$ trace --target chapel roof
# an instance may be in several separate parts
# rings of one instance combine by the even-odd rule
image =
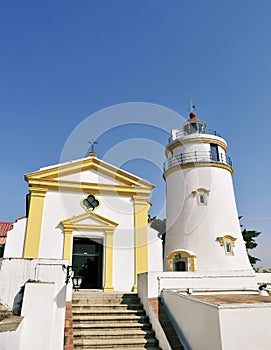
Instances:
[[[0,222],[0,244],[5,244],[6,242],[7,232],[11,230],[13,226],[13,223],[11,222]]]

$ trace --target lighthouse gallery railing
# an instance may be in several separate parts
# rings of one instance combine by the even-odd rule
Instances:
[[[209,151],[195,151],[193,152],[189,152],[181,154],[177,156],[174,156],[166,161],[163,165],[163,170],[165,171],[173,167],[182,165],[182,164],[202,162],[206,162],[208,163],[212,162],[219,163],[223,163],[228,165],[232,167],[232,162],[229,156],[227,156],[221,153],[222,154],[213,154]]]

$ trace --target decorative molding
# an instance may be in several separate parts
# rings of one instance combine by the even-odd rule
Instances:
[[[191,257],[197,257],[195,253],[189,250],[181,249],[177,250],[175,250],[168,255],[167,258],[168,259],[172,259],[178,254],[180,254],[182,258]]]
[[[97,231],[110,231],[114,232],[115,229],[118,225],[118,223],[114,222],[113,221],[95,213],[91,212],[87,212],[78,216],[66,219],[60,222],[64,228],[65,232],[67,231],[65,230],[80,231],[84,230]],[[98,221],[99,224],[82,224],[78,223],[87,219],[91,218],[97,221]]]
[[[167,257],[167,261],[168,271],[170,272],[174,271],[174,259],[178,254],[180,257],[180,259],[187,259],[187,263],[189,263],[189,270],[187,271],[196,271],[197,267],[197,257],[195,253],[189,250],[179,249],[181,250],[176,250],[170,253]]]
[[[237,239],[230,235],[225,235],[222,237],[217,237],[217,239],[222,247],[223,246],[224,246],[226,241],[231,241],[233,247],[235,247],[235,242]]]
[[[192,168],[209,167],[220,168],[229,171],[232,175],[233,173],[233,168],[230,166],[224,163],[203,162],[201,162],[191,163],[193,162],[189,163],[187,163],[180,165],[176,165],[165,171],[163,175],[164,179],[166,179],[166,177],[172,173],[173,173],[182,169],[182,170]]]
[[[63,259],[69,260],[68,261],[71,265],[73,231],[101,231],[105,233],[105,273],[104,292],[110,292],[115,291],[112,283],[113,279],[113,237],[114,231],[118,224],[109,219],[92,212],[88,212],[83,214],[64,220],[60,222],[64,229],[64,238],[63,255]],[[79,223],[89,218],[95,219],[100,224],[87,224]]]
[[[183,140],[178,139],[173,141],[174,142],[169,143],[167,147],[166,146],[166,151],[168,151],[170,152],[176,148],[182,146],[186,144],[195,143],[201,143],[216,144],[222,148],[226,153],[227,149],[227,144],[221,140],[215,139],[216,138],[204,137],[193,137],[195,138],[181,139]]]
[[[144,187],[138,187],[133,185],[127,186],[120,185],[114,184],[104,184],[84,182],[69,181],[56,179],[51,179],[51,180],[28,177],[28,183],[31,190],[33,186],[37,188],[41,185],[46,191],[51,190],[66,191],[73,192],[88,193],[104,195],[134,196],[147,196],[151,193],[151,189]]]
[[[192,194],[195,196],[200,193],[204,193],[208,196],[209,196],[210,190],[208,190],[204,188],[197,188],[197,189],[192,191]]]
[[[41,180],[55,180],[65,176],[86,171],[91,170],[95,171],[112,179],[113,180],[118,181],[128,186],[132,186],[133,185],[139,188],[143,188],[151,190],[156,186],[136,176],[116,167],[101,160],[95,157],[87,157],[82,159],[63,164],[59,164],[55,166],[45,168],[35,172],[31,173],[25,175],[25,179],[28,183],[30,179]]]

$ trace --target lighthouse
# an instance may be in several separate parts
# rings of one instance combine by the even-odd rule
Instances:
[[[227,156],[227,143],[221,136],[214,131],[207,131],[205,123],[196,117],[196,114],[192,111],[187,121],[182,125],[181,129],[172,129],[171,137],[165,151],[167,160],[164,164],[163,173],[166,184],[167,195],[166,208],[166,237],[164,257],[164,271],[193,271],[202,272],[207,271],[215,273],[232,274],[234,270],[239,274],[253,273],[246,251],[238,217],[232,179],[233,168],[231,159]]]

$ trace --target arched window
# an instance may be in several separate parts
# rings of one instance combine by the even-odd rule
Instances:
[[[222,237],[218,237],[217,239],[222,247],[224,247],[225,253],[226,255],[233,256],[234,254],[234,249],[233,249],[235,245],[236,238],[233,237],[229,235],[225,235]]]
[[[191,251],[187,250],[175,250],[167,257],[168,267],[168,271],[195,271],[196,269],[197,258],[195,254]]]
[[[208,190],[204,188],[199,188],[193,191],[192,190],[192,195],[193,193],[194,197],[198,197],[197,198],[198,205],[207,205],[208,201],[207,200],[208,195],[209,197],[210,190]]]

